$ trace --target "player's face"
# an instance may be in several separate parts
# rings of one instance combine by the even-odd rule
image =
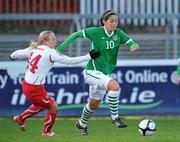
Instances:
[[[57,44],[57,42],[56,38],[54,34],[52,34],[49,39],[50,47],[51,48],[55,48]]]
[[[110,16],[106,21],[104,19],[103,22],[105,27],[108,33],[109,33],[113,32],[116,28],[118,24],[118,16],[114,15]]]

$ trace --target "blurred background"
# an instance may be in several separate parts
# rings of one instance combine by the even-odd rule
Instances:
[[[1,142],[24,142],[25,139],[27,142],[46,141],[57,142],[57,140],[67,142],[84,142],[86,138],[86,142],[104,142],[108,141],[115,142],[119,141],[124,142],[130,141],[137,142],[163,142],[176,142],[180,141],[179,133],[180,123],[180,85],[175,85],[176,70],[180,51],[180,0],[0,0],[0,134]],[[95,26],[99,26],[99,18],[103,12],[108,9],[113,9],[117,11],[119,15],[119,27],[135,40],[140,46],[136,53],[131,53],[127,47],[123,46],[120,49],[118,58],[117,67],[111,75],[113,79],[117,80],[122,88],[119,101],[119,116],[124,118],[128,125],[126,130],[117,129],[111,123],[110,112],[106,93],[100,106],[95,112],[88,125],[90,133],[89,137],[81,137],[74,126],[81,114],[84,106],[87,103],[89,94],[89,87],[84,81],[82,73],[84,68],[84,64],[73,66],[55,65],[47,75],[45,87],[49,95],[54,98],[59,108],[58,113],[58,118],[53,128],[57,134],[57,137],[46,139],[39,137],[41,133],[43,118],[46,112],[38,113],[35,118],[29,118],[26,124],[28,130],[26,133],[20,132],[12,121],[12,117],[21,113],[28,108],[30,104],[23,94],[21,85],[27,65],[27,61],[23,60],[10,61],[9,56],[14,50],[21,49],[28,47],[31,40],[37,40],[39,33],[44,30],[51,30],[56,34],[58,43],[62,43],[70,34],[86,27]],[[89,51],[89,41],[84,39],[78,39],[73,42],[63,53],[69,56],[76,56],[83,55]],[[145,118],[153,119],[157,126],[156,134],[152,137],[139,137],[138,130],[139,121]]]
[[[86,27],[99,25],[99,18],[105,9],[115,9],[119,14],[119,26],[134,39],[140,44],[141,48],[136,54],[131,55],[127,48],[122,48],[119,57],[121,59],[174,59],[178,56],[180,44],[179,28],[180,22],[180,0],[98,0],[28,0],[0,0],[0,60],[7,60],[8,56],[7,55],[16,49],[27,47],[30,40],[36,40],[40,31],[45,30],[51,30],[56,33],[59,44],[71,33]],[[84,48],[89,46],[87,40],[78,40],[71,45],[76,48],[67,48],[65,54],[72,56],[77,56],[86,53],[90,48]]]

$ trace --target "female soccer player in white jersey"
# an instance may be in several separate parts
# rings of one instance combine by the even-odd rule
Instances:
[[[119,128],[124,128],[128,125],[120,119],[118,115],[119,97],[121,90],[121,88],[118,82],[112,79],[109,75],[114,69],[116,65],[118,52],[119,48],[122,44],[126,44],[130,49],[130,51],[134,51],[140,46],[134,41],[125,33],[119,28],[117,28],[118,22],[118,14],[113,10],[106,10],[103,14],[100,20],[101,26],[99,27],[92,27],[84,29],[74,33],[67,38],[62,44],[58,46],[58,50],[61,52],[72,42],[76,39],[81,37],[88,38],[91,43],[91,48],[101,52],[101,55],[95,60],[90,60],[87,65],[84,71],[84,77],[86,82],[90,85],[89,92],[89,102],[85,106],[82,113],[81,117],[75,126],[80,130],[82,135],[88,135],[87,127],[87,123],[92,114],[98,107],[106,91],[108,91],[108,98],[109,106],[111,111],[111,115],[112,123],[116,125]]]
[[[29,47],[21,50],[17,50],[13,52],[10,56],[11,60],[18,58],[28,58],[28,67],[22,84],[23,92],[26,97],[32,104],[29,108],[19,115],[18,115],[14,117],[14,121],[17,122],[21,130],[25,131],[25,121],[27,118],[32,116],[37,113],[46,109],[48,110],[45,117],[44,124],[44,128],[42,134],[42,136],[52,136],[55,134],[52,130],[53,125],[54,125],[57,114],[58,107],[54,100],[49,96],[48,96],[47,92],[44,88],[45,79],[48,73],[48,72],[52,67],[55,62],[61,63],[64,64],[71,64],[71,65],[86,61],[88,60],[95,59],[99,56],[100,52],[97,52],[93,50],[90,53],[83,56],[77,57],[72,57],[72,58],[59,53],[55,50],[55,47],[57,43],[55,35],[52,31],[44,31],[39,34],[38,42],[31,42]]]

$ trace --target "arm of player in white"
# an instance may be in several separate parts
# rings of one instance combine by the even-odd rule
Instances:
[[[71,65],[80,63],[90,60],[91,58],[89,54],[87,54],[83,56],[73,57],[69,57],[65,55],[60,53],[61,52],[57,52],[54,50],[52,50],[51,59],[53,62],[56,62],[64,64]]]
[[[18,59],[23,58],[28,58],[29,52],[31,49],[30,47],[23,49],[14,51],[10,56],[12,59],[15,59],[20,58]]]

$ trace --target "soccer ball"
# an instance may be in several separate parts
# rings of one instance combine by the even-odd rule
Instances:
[[[154,121],[149,119],[146,119],[142,120],[139,124],[139,125],[138,129],[140,134],[144,136],[149,136],[154,134],[156,130],[156,126]]]

